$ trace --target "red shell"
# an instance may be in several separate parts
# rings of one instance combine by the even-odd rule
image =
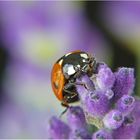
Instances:
[[[52,70],[51,79],[52,88],[57,98],[61,101],[63,100],[63,90],[65,82],[65,78],[62,71],[62,67],[61,64],[57,63],[55,63]]]

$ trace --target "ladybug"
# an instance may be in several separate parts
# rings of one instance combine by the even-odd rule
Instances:
[[[80,78],[79,77],[84,74],[87,74],[91,77],[94,72],[94,68],[96,64],[95,58],[88,54],[88,53],[81,51],[73,51],[75,52],[68,53],[66,54],[57,61],[52,68],[51,79],[52,88],[56,96],[61,102],[62,105],[66,107],[68,107],[70,103],[73,103],[79,100],[78,94],[76,90],[76,85],[81,85],[87,88],[86,84],[81,82],[76,82],[76,78]]]

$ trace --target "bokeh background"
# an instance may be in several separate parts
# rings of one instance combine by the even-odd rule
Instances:
[[[135,90],[135,94],[140,95],[140,2],[120,2],[122,1],[114,2],[72,2],[68,1],[64,2],[48,1],[8,1],[0,1],[0,138],[47,138],[47,131],[46,129],[49,118],[53,115],[59,115],[64,110],[61,106],[59,101],[55,97],[51,88],[50,79],[50,75],[53,64],[57,59],[66,53],[76,50],[81,50],[92,53],[96,57],[97,61],[104,61],[115,71],[119,67],[123,66],[135,68],[136,83]]]

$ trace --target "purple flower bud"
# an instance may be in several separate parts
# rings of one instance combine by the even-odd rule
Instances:
[[[91,78],[86,75],[84,75],[82,76],[75,81],[77,82],[81,83],[79,82],[85,83],[85,84],[88,89],[88,91],[84,86],[78,85],[76,86],[78,94],[79,94],[81,100],[83,101],[84,100],[86,96],[89,91],[90,90],[94,90],[95,87],[91,79],[89,79]]]
[[[80,106],[71,107],[73,106],[69,107],[67,114],[67,119],[69,124],[72,124],[70,126],[72,130],[78,129],[84,127],[86,127],[86,123],[85,116],[83,110]]]
[[[135,118],[136,121],[139,125],[139,129],[140,127],[140,99],[138,98],[134,99],[136,100],[135,103],[135,105],[133,111],[131,113]]]
[[[81,129],[78,129],[74,131],[71,132],[70,135],[69,139],[91,139],[91,135],[88,131],[88,130],[84,128],[79,128]]]
[[[113,110],[111,111],[107,114],[106,115],[103,120],[105,127],[109,129],[115,129],[119,128],[122,124],[124,120],[124,118],[121,112],[117,110]]]
[[[52,117],[50,120],[49,124],[48,125],[48,133],[50,136],[50,138],[55,139],[67,139],[69,136],[70,130],[69,126],[57,118],[56,117]]]
[[[108,130],[104,129],[100,129],[102,130],[99,130],[93,134],[92,139],[112,139],[112,133]]]
[[[126,115],[130,113],[133,109],[135,104],[134,105],[135,101],[135,98],[129,95],[123,95],[117,102],[116,107],[119,111],[123,113],[123,115]]]
[[[97,84],[100,89],[111,89],[113,86],[115,79],[115,77],[113,73],[109,67],[106,66],[108,65],[103,65],[99,66],[99,68],[98,73],[96,78]]]
[[[98,73],[101,68],[107,68],[108,67],[107,64],[106,64],[103,62],[98,62],[97,65],[97,70],[96,75]]]
[[[113,131],[113,135],[115,139],[130,139],[135,138],[138,131],[138,129],[136,121],[134,117],[135,116],[128,116],[124,118],[124,122],[123,122],[122,126],[117,129]]]
[[[113,89],[113,90],[115,94],[115,99],[118,99],[124,95],[128,95],[132,94],[132,93],[134,86],[135,81],[134,76],[134,69],[130,68],[127,68],[123,67],[119,69],[115,74],[116,79],[115,82]]]
[[[105,92],[105,94],[109,100],[113,98],[114,97],[114,93],[111,89],[107,89]]]
[[[136,120],[134,125],[135,127],[136,129],[137,127],[136,132],[137,133],[136,136],[137,134],[136,138],[139,139],[140,139],[140,98],[136,98],[135,105],[135,106],[132,112],[131,113],[131,114],[134,118]]]
[[[96,90],[88,94],[87,97],[85,101],[84,106],[87,112],[88,113],[94,116],[101,117],[102,117],[109,111],[110,107],[110,103],[107,97],[103,91],[99,90]]]

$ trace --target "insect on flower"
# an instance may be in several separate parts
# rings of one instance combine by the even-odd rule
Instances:
[[[87,88],[86,83],[80,82],[76,82],[76,78],[80,77],[82,74],[86,74],[90,76],[94,73],[96,65],[96,63],[95,58],[88,54],[88,53],[81,51],[76,51],[69,53],[60,58],[54,65],[52,70],[51,79],[52,87],[54,92],[56,96],[61,102],[62,105],[66,107],[70,106],[69,105],[69,103],[71,103],[75,102],[79,100],[78,94],[76,90],[76,85],[80,85],[85,87],[86,88]]]
[[[57,97],[66,108],[64,112],[61,113],[62,116],[66,111],[66,122],[61,121],[61,118],[56,119],[52,119],[54,123],[48,123],[48,130],[50,138],[80,139],[130,139],[139,138],[140,128],[140,107],[140,98],[136,97],[132,95],[135,83],[134,70],[133,68],[121,67],[117,71],[113,72],[105,63],[100,62],[96,62],[94,58],[84,52],[79,51],[67,54],[61,58],[55,63],[54,68],[59,65],[59,69],[53,69],[52,76],[56,75],[57,71],[61,74],[56,77],[52,77],[52,87],[54,83],[59,85],[53,89]],[[77,102],[75,101],[80,101],[80,106],[70,106],[70,103]],[[87,61],[84,61],[88,59],[88,63],[84,63]],[[60,122],[63,127],[60,128]]]

